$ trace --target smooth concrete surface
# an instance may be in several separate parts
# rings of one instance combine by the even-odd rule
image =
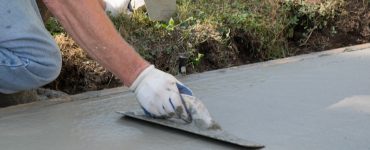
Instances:
[[[359,48],[346,48],[255,64],[191,75],[181,79],[184,83],[190,86],[198,97],[203,100],[211,113],[225,130],[240,137],[266,145],[265,149],[278,150],[370,150],[370,48],[361,49],[370,45],[368,44]],[[238,149],[196,137],[184,134],[123,119],[114,111],[125,111],[138,108],[138,104],[131,93],[119,88],[96,93],[90,93],[73,97],[45,102],[39,102],[2,109],[0,109],[0,149],[9,150],[83,150],[87,149],[94,150],[140,149],[151,150],[159,149],[167,150],[174,149],[178,150],[201,149]]]

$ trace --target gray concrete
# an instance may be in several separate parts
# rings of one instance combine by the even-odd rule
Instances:
[[[301,149],[310,150],[370,150],[370,49],[368,44],[357,47],[346,48],[308,55],[214,71],[188,76],[181,79],[192,88],[197,96],[204,101],[212,115],[227,131],[243,138],[267,145],[266,149],[279,150]],[[122,111],[139,108],[133,96],[121,88],[104,91],[96,92],[73,96],[69,98],[40,102],[8,108],[0,110],[0,145],[3,150],[62,150],[69,149],[73,150],[96,149],[112,150],[119,149],[230,149],[232,148],[195,137],[181,134],[156,127],[152,127],[122,119],[114,112],[118,110]]]

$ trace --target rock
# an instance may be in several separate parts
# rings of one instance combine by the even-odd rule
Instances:
[[[4,94],[0,93],[0,107],[5,107],[13,105],[22,104],[37,101],[39,100],[38,97],[36,90],[27,90],[29,91],[24,91],[12,94]]]
[[[2,107],[6,107],[14,105],[23,104],[32,102],[36,101],[53,99],[56,98],[69,96],[69,95],[61,91],[57,91],[49,89],[41,88],[37,88],[39,89],[33,90],[24,91],[12,94],[4,94],[0,93],[0,108]]]
[[[59,91],[48,89],[42,88],[38,88],[37,91],[37,95],[38,93],[39,100],[45,100],[57,98],[61,97],[65,97],[69,95],[68,94],[61,91]]]
[[[144,0],[147,10],[150,19],[154,21],[168,21],[171,17],[176,11],[176,0]]]

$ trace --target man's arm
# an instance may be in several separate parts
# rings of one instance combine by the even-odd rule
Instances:
[[[141,57],[118,33],[104,11],[101,1],[97,0],[44,0],[44,2],[53,14],[77,43],[92,57],[122,80],[126,86],[129,86],[132,91],[134,91],[139,102],[144,111],[155,117],[172,117],[176,116],[188,121],[190,117],[182,99],[181,99],[179,90],[177,84],[181,87],[186,88],[178,83],[177,79],[171,75],[161,71],[152,66]]]
[[[58,20],[62,24],[64,28],[83,49],[94,59],[122,80],[126,86],[131,86],[131,85],[139,74],[139,73],[149,66],[149,63],[144,60],[119,34],[115,29],[113,25],[103,10],[101,1],[97,0],[43,0],[46,5],[52,13]]]
[[[183,95],[187,95],[192,96],[192,91],[180,82],[173,76],[157,69],[148,63],[120,36],[103,10],[103,5],[100,0],[43,0],[46,5],[63,26],[65,29],[82,48],[88,52],[88,54],[117,76],[134,92],[141,106],[146,113],[154,117],[177,117],[187,121],[192,121],[192,115],[190,111],[198,113],[203,113],[194,116],[202,116],[199,118],[194,118],[203,120],[207,126],[211,126],[212,120],[205,107],[199,108],[193,104],[201,104],[201,102],[193,103],[190,99]]]

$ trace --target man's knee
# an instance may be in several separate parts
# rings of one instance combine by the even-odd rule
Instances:
[[[34,61],[30,61],[28,66],[26,66],[27,69],[30,73],[30,80],[37,80],[33,82],[35,83],[34,88],[40,87],[49,83],[53,81],[59,76],[62,66],[62,61],[61,54],[58,47],[56,46],[51,46],[47,52],[45,52],[46,57],[42,57],[38,60]],[[32,76],[34,75],[35,77]]]
[[[38,75],[40,78],[40,82],[44,82],[40,84],[42,85],[41,86],[49,83],[56,79],[59,75],[62,67],[62,62],[61,53],[59,52],[59,48],[56,47],[54,51],[56,52],[52,55],[50,55],[51,57],[43,62],[36,62],[42,64],[38,67],[40,68],[33,68],[35,70],[29,70],[31,71]],[[41,73],[36,73],[38,72],[43,72]],[[31,69],[31,68],[31,67],[28,68]]]
[[[38,57],[34,55],[29,57],[25,57],[21,55],[13,56],[13,60],[0,62],[0,93],[4,93],[8,94],[26,90],[38,88],[51,82],[57,78],[60,72],[62,65],[62,61],[60,52],[58,47],[54,44],[50,44],[43,47],[43,48],[48,50],[36,50],[31,48],[30,51],[43,51],[43,53],[38,53]]]
[[[2,15],[1,13],[5,11],[0,11],[1,17],[0,26],[7,26],[10,28],[0,28],[0,93],[13,93],[19,91],[40,87],[54,80],[59,75],[61,67],[61,55],[58,47],[49,32],[45,28],[39,14],[37,7],[36,2],[34,0],[30,1],[8,1],[4,7],[9,7],[9,11]]]

